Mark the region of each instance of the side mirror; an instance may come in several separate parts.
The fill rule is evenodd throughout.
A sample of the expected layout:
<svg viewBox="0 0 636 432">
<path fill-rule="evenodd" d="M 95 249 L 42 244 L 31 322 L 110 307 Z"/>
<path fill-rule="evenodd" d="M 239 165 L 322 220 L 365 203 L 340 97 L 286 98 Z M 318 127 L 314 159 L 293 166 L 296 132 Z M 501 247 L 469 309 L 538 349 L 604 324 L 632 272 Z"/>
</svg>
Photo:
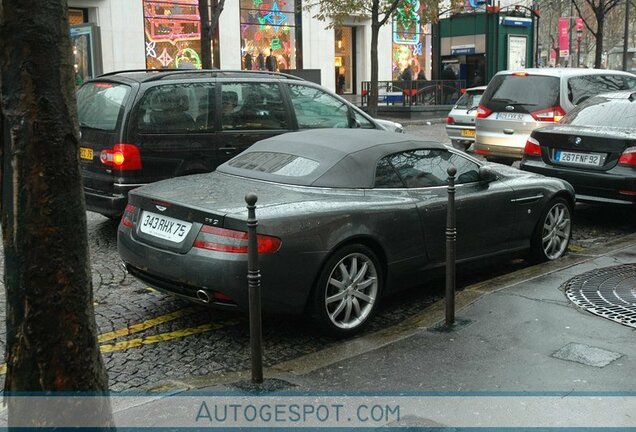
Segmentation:
<svg viewBox="0 0 636 432">
<path fill-rule="evenodd" d="M 482 166 L 479 170 L 480 179 L 485 182 L 489 183 L 494 181 L 498 179 L 497 173 L 490 167 L 486 166 Z"/>
</svg>

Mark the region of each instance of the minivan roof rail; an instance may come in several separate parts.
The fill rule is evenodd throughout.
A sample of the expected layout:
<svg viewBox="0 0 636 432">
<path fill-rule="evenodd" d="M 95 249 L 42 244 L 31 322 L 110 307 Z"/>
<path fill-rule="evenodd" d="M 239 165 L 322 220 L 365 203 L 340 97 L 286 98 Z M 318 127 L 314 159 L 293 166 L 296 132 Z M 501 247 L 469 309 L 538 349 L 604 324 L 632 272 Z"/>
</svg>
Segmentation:
<svg viewBox="0 0 636 432">
<path fill-rule="evenodd" d="M 240 75 L 244 74 L 246 75 L 251 74 L 268 76 L 304 81 L 302 78 L 292 75 L 284 73 L 268 71 L 237 70 L 202 69 L 195 69 L 197 70 L 187 69 L 180 70 L 170 69 L 167 71 L 164 69 L 160 71 L 164 73 L 147 77 L 142 81 L 147 82 L 159 80 L 176 75 L 193 74 L 209 75 L 215 77 L 227 75 Z"/>
</svg>

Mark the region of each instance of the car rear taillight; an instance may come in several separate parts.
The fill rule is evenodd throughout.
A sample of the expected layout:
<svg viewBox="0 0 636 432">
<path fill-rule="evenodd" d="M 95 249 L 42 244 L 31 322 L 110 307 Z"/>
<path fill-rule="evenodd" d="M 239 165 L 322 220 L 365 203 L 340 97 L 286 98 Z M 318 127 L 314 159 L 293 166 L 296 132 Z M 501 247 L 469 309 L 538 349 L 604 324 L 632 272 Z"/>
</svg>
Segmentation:
<svg viewBox="0 0 636 432">
<path fill-rule="evenodd" d="M 132 228 L 134 224 L 133 223 L 134 214 L 137 208 L 131 204 L 127 204 L 127 205 L 122 216 L 121 223 L 124 227 L 125 226 L 129 228 Z"/>
<path fill-rule="evenodd" d="M 477 109 L 476 117 L 479 118 L 485 118 L 489 116 L 493 111 L 490 109 L 482 105 L 479 105 Z"/>
<path fill-rule="evenodd" d="M 446 122 L 449 125 L 453 125 L 455 122 L 454 118 L 450 116 L 448 116 Z"/>
<path fill-rule="evenodd" d="M 566 114 L 564 110 L 559 106 L 554 106 L 556 107 L 551 107 L 546 109 L 535 111 L 531 113 L 532 116 L 535 120 L 545 122 L 558 122 Z"/>
<path fill-rule="evenodd" d="M 541 156 L 541 151 L 540 144 L 535 138 L 531 137 L 530 136 L 527 140 L 524 150 L 524 155 L 529 156 Z"/>
<path fill-rule="evenodd" d="M 526 76 L 530 75 L 526 72 L 515 72 L 511 74 L 514 76 Z"/>
<path fill-rule="evenodd" d="M 617 164 L 625 166 L 636 167 L 636 147 L 629 147 L 622 153 Z"/>
<path fill-rule="evenodd" d="M 112 167 L 118 170 L 138 170 L 142 168 L 141 157 L 139 148 L 132 144 L 116 144 L 110 149 L 105 149 L 100 152 L 100 160 L 104 165 Z"/>
<path fill-rule="evenodd" d="M 475 148 L 474 153 L 482 155 L 489 155 L 490 153 L 490 151 L 488 150 L 480 149 L 476 149 Z"/>
<path fill-rule="evenodd" d="M 215 251 L 233 253 L 248 253 L 248 235 L 246 232 L 221 228 L 205 225 L 203 225 L 200 232 L 195 241 L 193 246 L 197 248 Z M 262 254 L 273 253 L 278 251 L 282 242 L 278 237 L 263 235 L 257 235 L 258 252 Z"/>
</svg>

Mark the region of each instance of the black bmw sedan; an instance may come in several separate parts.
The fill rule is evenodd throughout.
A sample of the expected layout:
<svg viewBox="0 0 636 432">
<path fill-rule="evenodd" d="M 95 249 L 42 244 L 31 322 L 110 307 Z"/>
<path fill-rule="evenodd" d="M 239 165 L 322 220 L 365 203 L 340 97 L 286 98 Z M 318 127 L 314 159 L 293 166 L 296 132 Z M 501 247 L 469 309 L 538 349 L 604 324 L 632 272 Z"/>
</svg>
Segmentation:
<svg viewBox="0 0 636 432">
<path fill-rule="evenodd" d="M 559 124 L 537 129 L 533 131 L 525 147 L 520 169 L 566 180 L 574 187 L 577 201 L 616 204 L 636 205 L 636 92 L 630 91 L 597 96 L 590 99 L 567 114 Z"/>
</svg>

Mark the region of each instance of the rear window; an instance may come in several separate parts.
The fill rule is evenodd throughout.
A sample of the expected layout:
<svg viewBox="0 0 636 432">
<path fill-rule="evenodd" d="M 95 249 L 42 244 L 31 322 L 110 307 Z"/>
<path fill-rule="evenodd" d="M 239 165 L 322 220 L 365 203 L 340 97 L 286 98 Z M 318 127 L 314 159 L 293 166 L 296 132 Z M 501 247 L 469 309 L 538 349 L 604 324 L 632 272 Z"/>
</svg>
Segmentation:
<svg viewBox="0 0 636 432">
<path fill-rule="evenodd" d="M 240 155 L 228 162 L 229 166 L 236 168 L 290 177 L 301 177 L 310 174 L 319 166 L 319 162 L 306 158 L 294 155 L 282 153 L 264 152 L 252 152 Z"/>
<path fill-rule="evenodd" d="M 80 126 L 107 131 L 115 131 L 124 111 L 127 99 L 130 92 L 130 87 L 126 85 L 106 82 L 89 82 L 82 86 L 77 92 L 78 116 Z"/>
<path fill-rule="evenodd" d="M 465 92 L 460 98 L 457 102 L 456 105 L 457 108 L 463 108 L 467 109 L 472 108 L 478 106 L 482 97 L 483 92 Z"/>
<path fill-rule="evenodd" d="M 602 97 L 596 97 L 578 106 L 564 117 L 561 123 L 582 126 L 589 126 L 608 127 L 636 129 L 636 101 L 631 102 L 629 99 L 610 99 Z"/>
<path fill-rule="evenodd" d="M 504 111 L 506 106 L 514 106 L 515 111 L 528 113 L 552 107 L 559 105 L 559 90 L 560 80 L 556 77 L 533 75 L 497 75 L 491 81 L 482 98 L 481 104 L 494 111 Z"/>
<path fill-rule="evenodd" d="M 568 99 L 575 105 L 577 105 L 590 97 L 603 93 L 613 92 L 623 90 L 627 90 L 636 88 L 636 77 L 632 77 L 619 75 L 589 75 L 575 77 L 568 79 Z"/>
</svg>

